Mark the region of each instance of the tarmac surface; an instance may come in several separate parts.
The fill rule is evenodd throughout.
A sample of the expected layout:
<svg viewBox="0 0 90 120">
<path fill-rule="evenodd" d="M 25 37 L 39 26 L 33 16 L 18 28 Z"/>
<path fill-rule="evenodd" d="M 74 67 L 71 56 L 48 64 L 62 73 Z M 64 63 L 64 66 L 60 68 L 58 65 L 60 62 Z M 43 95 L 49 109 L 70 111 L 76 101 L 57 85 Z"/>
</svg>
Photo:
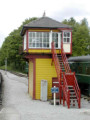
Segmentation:
<svg viewBox="0 0 90 120">
<path fill-rule="evenodd" d="M 49 101 L 45 102 L 43 102 L 39 100 L 32 100 L 28 94 L 28 79 L 24 77 L 20 77 L 8 72 L 6 74 L 5 71 L 0 70 L 1 74 L 2 72 L 4 82 L 3 83 L 4 88 L 3 89 L 3 97 L 2 108 L 0 112 L 0 120 L 90 120 L 90 103 L 86 100 L 82 99 L 81 102 L 81 109 L 76 108 L 72 108 L 68 109 L 67 106 L 63 107 L 63 105 L 58 105 L 54 106 L 49 104 Z"/>
</svg>

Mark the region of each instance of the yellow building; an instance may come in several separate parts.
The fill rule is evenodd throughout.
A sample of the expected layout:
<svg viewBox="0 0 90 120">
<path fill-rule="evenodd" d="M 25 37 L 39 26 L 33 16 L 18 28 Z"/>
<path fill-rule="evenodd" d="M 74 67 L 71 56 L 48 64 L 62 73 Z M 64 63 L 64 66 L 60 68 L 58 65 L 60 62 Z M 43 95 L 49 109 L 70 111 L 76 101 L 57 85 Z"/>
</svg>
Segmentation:
<svg viewBox="0 0 90 120">
<path fill-rule="evenodd" d="M 61 54 L 61 42 L 62 42 L 65 53 L 69 56 L 72 54 L 72 30 L 71 26 L 63 24 L 48 17 L 43 17 L 39 19 L 33 21 L 28 24 L 24 25 L 22 29 L 21 34 L 23 37 L 23 50 L 25 54 L 25 58 L 28 60 L 29 66 L 29 72 L 28 87 L 28 91 L 32 99 L 40 99 L 41 84 L 41 80 L 47 80 L 48 84 L 48 99 L 51 99 L 52 97 L 51 89 L 52 87 L 52 83 L 53 79 L 57 78 L 56 70 L 54 64 L 52 64 L 52 59 L 51 44 L 53 40 L 55 44 L 56 51 L 58 55 Z"/>
</svg>

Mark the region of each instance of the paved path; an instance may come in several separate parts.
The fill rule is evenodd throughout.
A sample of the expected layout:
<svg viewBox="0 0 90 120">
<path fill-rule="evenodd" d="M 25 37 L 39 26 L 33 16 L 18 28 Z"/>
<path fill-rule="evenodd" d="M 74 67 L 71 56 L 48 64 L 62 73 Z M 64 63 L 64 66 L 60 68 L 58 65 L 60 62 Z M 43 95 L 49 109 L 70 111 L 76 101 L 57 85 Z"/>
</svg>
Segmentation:
<svg viewBox="0 0 90 120">
<path fill-rule="evenodd" d="M 90 120 L 90 103 L 89 103 L 85 100 L 82 99 L 82 108 L 80 109 L 75 108 L 67 109 L 66 105 L 64 108 L 62 105 L 56 106 L 50 105 L 49 102 L 44 102 L 37 100 L 32 100 L 28 94 L 27 79 L 28 78 L 20 77 L 19 77 L 8 72 L 7 73 L 6 75 L 4 71 L 1 71 L 3 75 L 4 81 L 3 101 L 3 107 L 1 111 L 0 112 L 0 120 Z"/>
</svg>

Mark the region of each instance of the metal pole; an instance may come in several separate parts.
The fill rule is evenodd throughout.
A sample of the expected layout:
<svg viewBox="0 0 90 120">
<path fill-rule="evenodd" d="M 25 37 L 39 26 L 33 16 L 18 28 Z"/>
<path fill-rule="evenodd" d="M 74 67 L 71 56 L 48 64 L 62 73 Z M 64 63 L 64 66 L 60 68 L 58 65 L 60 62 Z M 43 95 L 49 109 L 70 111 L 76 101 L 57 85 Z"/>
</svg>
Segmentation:
<svg viewBox="0 0 90 120">
<path fill-rule="evenodd" d="M 54 91 L 54 107 L 56 104 L 56 93 Z M 53 87 L 56 88 L 56 86 Z"/>
</svg>

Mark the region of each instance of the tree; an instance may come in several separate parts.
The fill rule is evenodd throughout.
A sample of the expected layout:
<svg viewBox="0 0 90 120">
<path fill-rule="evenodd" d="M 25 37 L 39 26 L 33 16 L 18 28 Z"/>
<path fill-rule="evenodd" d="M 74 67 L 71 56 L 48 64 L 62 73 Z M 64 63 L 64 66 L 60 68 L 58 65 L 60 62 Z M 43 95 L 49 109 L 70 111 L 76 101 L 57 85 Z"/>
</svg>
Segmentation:
<svg viewBox="0 0 90 120">
<path fill-rule="evenodd" d="M 26 19 L 18 29 L 12 31 L 9 35 L 9 36 L 6 37 L 4 42 L 3 43 L 3 44 L 0 50 L 0 64 L 1 66 L 5 64 L 4 62 L 6 57 L 8 61 L 8 65 L 12 68 L 11 69 L 20 71 L 24 71 L 25 61 L 23 60 L 23 56 L 19 54 L 19 46 L 22 46 L 22 40 L 23 40 L 20 34 L 21 30 L 23 26 L 23 25 L 27 24 L 32 21 L 38 19 L 34 17 L 35 18 L 32 18 Z"/>
<path fill-rule="evenodd" d="M 87 20 L 85 17 L 81 22 L 81 23 L 76 22 L 74 18 L 70 18 L 69 20 L 64 20 L 63 23 L 66 24 L 71 25 L 73 29 L 72 34 L 72 41 L 73 39 L 72 44 L 72 55 L 75 56 L 85 55 L 90 54 L 90 46 L 89 48 L 90 44 L 90 29 L 89 29 Z"/>
</svg>

